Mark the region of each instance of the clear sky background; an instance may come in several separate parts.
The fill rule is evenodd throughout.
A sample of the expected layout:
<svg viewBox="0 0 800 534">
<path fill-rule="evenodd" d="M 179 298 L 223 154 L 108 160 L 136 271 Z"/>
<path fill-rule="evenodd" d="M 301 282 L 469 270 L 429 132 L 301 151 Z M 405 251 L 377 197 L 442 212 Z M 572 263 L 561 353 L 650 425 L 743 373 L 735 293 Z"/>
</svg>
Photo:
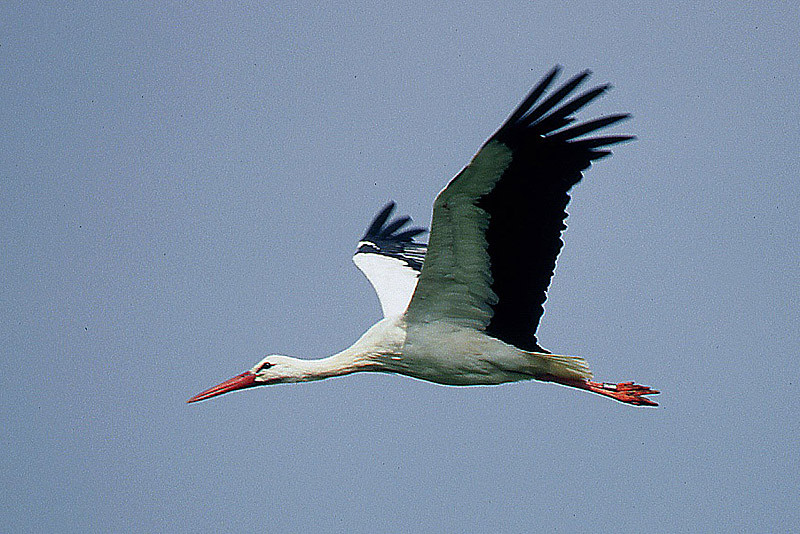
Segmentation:
<svg viewBox="0 0 800 534">
<path fill-rule="evenodd" d="M 122 3 L 0 4 L 0 404 L 0 517 L 7 532 L 293 532 L 628 531 L 634 532 L 796 531 L 800 522 L 800 316 L 800 10 L 794 2 L 601 2 L 347 3 L 335 9 L 294 1 L 231 6 Z M 377 298 L 349 258 L 371 217 L 390 198 L 419 224 L 429 224 L 433 199 L 549 68 L 558 62 L 570 75 L 591 67 L 595 83 L 611 82 L 616 89 L 581 116 L 630 111 L 635 117 L 613 131 L 639 137 L 593 167 L 573 193 L 565 241 L 539 333 L 541 344 L 556 352 L 584 355 L 600 380 L 635 380 L 661 390 L 658 409 L 635 408 L 566 388 L 531 382 L 488 388 L 448 388 L 397 376 L 364 374 L 311 384 L 259 388 L 188 406 L 186 398 L 246 369 L 269 352 L 319 358 L 345 348 L 381 316 Z"/>
</svg>

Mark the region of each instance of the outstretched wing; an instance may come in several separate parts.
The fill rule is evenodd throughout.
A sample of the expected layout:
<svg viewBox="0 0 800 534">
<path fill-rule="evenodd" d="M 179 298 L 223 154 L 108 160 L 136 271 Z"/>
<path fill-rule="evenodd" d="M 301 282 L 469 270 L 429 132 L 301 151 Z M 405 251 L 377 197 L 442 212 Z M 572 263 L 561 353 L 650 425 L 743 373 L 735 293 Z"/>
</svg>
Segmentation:
<svg viewBox="0 0 800 534">
<path fill-rule="evenodd" d="M 403 228 L 412 220 L 407 216 L 389 220 L 396 205 L 391 201 L 377 215 L 358 244 L 353 260 L 356 265 L 366 276 L 377 293 L 385 317 L 400 315 L 405 311 L 413 293 L 424 261 L 427 248 L 425 244 L 413 241 L 414 237 L 425 232 L 425 228 L 417 227 Z"/>
<path fill-rule="evenodd" d="M 611 115 L 572 126 L 574 113 L 605 92 L 609 85 L 596 87 L 571 99 L 566 100 L 589 75 L 588 70 L 571 79 L 544 99 L 540 100 L 561 69 L 557 66 L 537 85 L 503 125 L 486 143 L 467 166 L 440 193 L 435 201 L 427 257 L 407 313 L 408 320 L 425 322 L 443 320 L 480 330 L 524 350 L 541 351 L 535 335 L 558 254 L 562 246 L 561 233 L 565 229 L 566 207 L 570 199 L 568 192 L 582 177 L 582 173 L 592 162 L 610 154 L 606 147 L 628 140 L 633 136 L 585 136 L 624 119 L 629 115 Z"/>
</svg>

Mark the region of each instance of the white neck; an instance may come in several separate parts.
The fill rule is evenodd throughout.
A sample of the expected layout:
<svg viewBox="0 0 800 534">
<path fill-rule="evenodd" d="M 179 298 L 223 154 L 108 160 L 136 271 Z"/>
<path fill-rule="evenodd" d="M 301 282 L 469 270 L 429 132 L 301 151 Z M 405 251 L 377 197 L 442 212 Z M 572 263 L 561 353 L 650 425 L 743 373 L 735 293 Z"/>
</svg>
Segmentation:
<svg viewBox="0 0 800 534">
<path fill-rule="evenodd" d="M 386 364 L 386 357 L 396 353 L 405 338 L 405 328 L 398 325 L 398 318 L 388 318 L 379 322 L 365 332 L 357 342 L 343 351 L 323 359 L 309 360 L 292 359 L 300 373 L 296 381 L 312 381 L 364 371 L 376 371 L 389 370 Z"/>
<path fill-rule="evenodd" d="M 308 381 L 319 380 L 337 376 L 341 376 L 363 371 L 377 370 L 377 363 L 369 357 L 369 355 L 356 350 L 351 347 L 339 353 L 325 358 L 313 360 L 307 360 L 297 359 L 297 364 L 303 373 L 303 377 L 300 381 Z"/>
</svg>

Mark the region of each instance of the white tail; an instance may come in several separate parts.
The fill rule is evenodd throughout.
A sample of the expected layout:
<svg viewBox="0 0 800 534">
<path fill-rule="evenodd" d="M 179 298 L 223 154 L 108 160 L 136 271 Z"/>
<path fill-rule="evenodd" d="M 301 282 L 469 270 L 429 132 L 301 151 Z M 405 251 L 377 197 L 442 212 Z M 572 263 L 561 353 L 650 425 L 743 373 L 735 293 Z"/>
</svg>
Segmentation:
<svg viewBox="0 0 800 534">
<path fill-rule="evenodd" d="M 581 357 L 577 356 L 535 353 L 535 356 L 546 362 L 549 374 L 557 377 L 571 379 L 582 379 L 589 380 L 594 377 L 586 361 Z"/>
</svg>

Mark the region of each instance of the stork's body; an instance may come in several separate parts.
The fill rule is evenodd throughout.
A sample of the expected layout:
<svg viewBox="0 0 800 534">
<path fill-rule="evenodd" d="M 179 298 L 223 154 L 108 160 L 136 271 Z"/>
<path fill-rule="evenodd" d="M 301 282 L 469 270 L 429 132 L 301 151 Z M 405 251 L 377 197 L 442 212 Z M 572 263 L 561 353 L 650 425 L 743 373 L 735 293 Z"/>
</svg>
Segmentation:
<svg viewBox="0 0 800 534">
<path fill-rule="evenodd" d="M 247 371 L 191 398 L 190 403 L 238 389 L 280 383 L 312 381 L 364 371 L 395 373 L 450 386 L 489 385 L 533 379 L 584 389 L 634 405 L 657 405 L 644 396 L 658 392 L 631 382 L 615 384 L 593 382 L 587 363 L 580 357 L 556 355 L 540 347 L 535 333 L 560 248 L 569 191 L 592 161 L 611 153 L 603 148 L 627 140 L 631 136 L 581 137 L 628 117 L 618 114 L 566 128 L 574 120 L 572 114 L 604 92 L 608 86 L 599 87 L 563 102 L 589 74 L 581 73 L 542 101 L 538 101 L 558 73 L 556 68 L 537 85 L 510 118 L 436 198 L 429 245 L 415 242 L 413 238 L 425 230 L 418 228 L 404 229 L 410 218 L 390 219 L 395 204 L 388 204 L 374 220 L 359 244 L 354 260 L 376 289 L 385 317 L 369 329 L 353 346 L 337 354 L 320 360 L 306 360 L 277 355 L 267 356 Z"/>
</svg>

